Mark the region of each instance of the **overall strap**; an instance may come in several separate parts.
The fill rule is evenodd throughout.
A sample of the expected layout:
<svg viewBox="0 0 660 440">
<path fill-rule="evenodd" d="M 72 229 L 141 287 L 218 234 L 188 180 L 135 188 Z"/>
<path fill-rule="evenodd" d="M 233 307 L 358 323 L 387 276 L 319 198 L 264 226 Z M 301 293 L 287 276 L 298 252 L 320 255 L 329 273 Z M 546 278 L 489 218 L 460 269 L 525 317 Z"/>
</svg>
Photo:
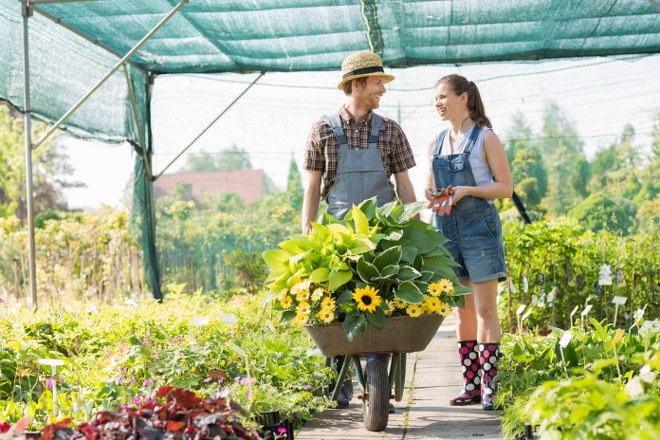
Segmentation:
<svg viewBox="0 0 660 440">
<path fill-rule="evenodd" d="M 475 125 L 472 130 L 468 139 L 468 144 L 465 149 L 463 154 L 467 155 L 469 156 L 476 145 L 479 135 L 481 131 L 481 127 L 479 127 L 475 122 Z"/>
<path fill-rule="evenodd" d="M 436 141 L 434 147 L 432 151 L 431 157 L 436 157 L 440 156 L 441 151 L 444 140 L 444 139 L 449 131 L 449 129 L 446 129 L 441 132 L 440 132 L 436 138 Z"/>
<path fill-rule="evenodd" d="M 377 148 L 378 139 L 380 131 L 385 129 L 385 125 L 381 117 L 377 113 L 372 113 L 371 130 L 368 141 L 368 148 L 373 149 Z"/>
<path fill-rule="evenodd" d="M 327 115 L 322 116 L 321 119 L 323 121 L 331 127 L 334 132 L 338 143 L 341 149 L 342 148 L 348 149 L 349 147 L 347 138 L 343 130 L 341 120 L 338 112 L 329 116 Z"/>
</svg>

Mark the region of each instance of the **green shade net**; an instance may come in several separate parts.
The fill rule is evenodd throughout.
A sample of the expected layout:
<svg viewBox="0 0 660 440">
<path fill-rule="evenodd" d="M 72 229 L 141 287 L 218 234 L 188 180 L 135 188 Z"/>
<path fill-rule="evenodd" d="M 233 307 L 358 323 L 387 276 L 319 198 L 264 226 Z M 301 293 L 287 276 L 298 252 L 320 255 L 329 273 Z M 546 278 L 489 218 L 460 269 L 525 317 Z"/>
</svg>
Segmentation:
<svg viewBox="0 0 660 440">
<path fill-rule="evenodd" d="M 653 53 L 660 52 L 660 2 L 652 0 L 554 0 L 550 1 L 516 0 L 425 1 L 325 0 L 191 0 L 182 2 L 182 9 L 131 57 L 127 70 L 120 69 L 61 127 L 74 136 L 114 143 L 128 141 L 136 148 L 134 218 L 147 261 L 147 278 L 153 290 L 159 283 L 153 234 L 151 183 L 146 171 L 152 155 L 148 111 L 148 76 L 161 74 L 263 71 L 296 71 L 337 70 L 345 57 L 354 51 L 371 50 L 381 54 L 386 67 L 398 67 L 437 63 L 463 63 Z M 35 13 L 29 20 L 32 115 L 49 123 L 57 120 L 95 84 L 164 17 L 180 2 L 173 0 L 110 0 L 55 2 L 35 0 Z M 0 98 L 23 110 L 23 68 L 21 3 L 17 0 L 0 0 Z M 133 92 L 134 112 L 129 89 Z"/>
</svg>

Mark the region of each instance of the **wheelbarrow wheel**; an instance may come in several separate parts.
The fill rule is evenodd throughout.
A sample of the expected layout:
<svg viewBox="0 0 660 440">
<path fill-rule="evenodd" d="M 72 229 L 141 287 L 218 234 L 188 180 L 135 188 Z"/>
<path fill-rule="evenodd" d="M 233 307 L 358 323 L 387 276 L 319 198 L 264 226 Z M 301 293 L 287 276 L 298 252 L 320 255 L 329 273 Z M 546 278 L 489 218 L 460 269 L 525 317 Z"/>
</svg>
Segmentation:
<svg viewBox="0 0 660 440">
<path fill-rule="evenodd" d="M 378 360 L 372 360 L 366 364 L 365 372 L 366 394 L 362 404 L 363 408 L 363 417 L 364 427 L 370 431 L 382 431 L 386 429 L 389 416 L 389 409 L 390 387 L 387 369 L 384 363 Z"/>
</svg>

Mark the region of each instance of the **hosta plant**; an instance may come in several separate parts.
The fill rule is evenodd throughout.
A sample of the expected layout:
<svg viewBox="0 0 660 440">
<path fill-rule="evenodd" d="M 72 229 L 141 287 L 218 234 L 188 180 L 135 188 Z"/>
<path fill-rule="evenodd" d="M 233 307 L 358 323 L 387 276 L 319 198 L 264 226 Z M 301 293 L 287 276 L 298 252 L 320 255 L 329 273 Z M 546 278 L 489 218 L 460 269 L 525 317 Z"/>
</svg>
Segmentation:
<svg viewBox="0 0 660 440">
<path fill-rule="evenodd" d="M 428 313 L 435 313 L 445 316 L 450 313 L 451 307 L 463 305 L 463 295 L 472 291 L 460 284 L 452 268 L 456 264 L 444 246 L 446 240 L 435 227 L 414 218 L 425 207 L 422 202 L 403 205 L 396 201 L 377 207 L 375 199 L 369 199 L 351 209 L 342 221 L 326 215 L 324 223 L 313 223 L 309 235 L 296 234 L 279 244 L 279 248 L 266 251 L 263 256 L 271 271 L 266 282 L 269 292 L 267 297 L 282 314 L 282 321 L 294 320 L 302 324 L 321 325 L 342 322 L 344 331 L 349 341 L 369 324 L 381 329 L 386 317 L 407 315 L 413 317 Z"/>
</svg>

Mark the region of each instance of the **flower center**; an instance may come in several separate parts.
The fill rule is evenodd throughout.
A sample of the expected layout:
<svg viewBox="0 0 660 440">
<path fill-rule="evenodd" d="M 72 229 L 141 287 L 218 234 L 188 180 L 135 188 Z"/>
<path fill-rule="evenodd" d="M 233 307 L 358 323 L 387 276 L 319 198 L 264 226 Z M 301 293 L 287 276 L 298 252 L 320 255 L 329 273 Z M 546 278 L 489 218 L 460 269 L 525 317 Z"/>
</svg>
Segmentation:
<svg viewBox="0 0 660 440">
<path fill-rule="evenodd" d="M 372 300 L 370 296 L 364 296 L 361 298 L 363 303 L 368 306 L 369 305 L 372 303 Z"/>
</svg>

